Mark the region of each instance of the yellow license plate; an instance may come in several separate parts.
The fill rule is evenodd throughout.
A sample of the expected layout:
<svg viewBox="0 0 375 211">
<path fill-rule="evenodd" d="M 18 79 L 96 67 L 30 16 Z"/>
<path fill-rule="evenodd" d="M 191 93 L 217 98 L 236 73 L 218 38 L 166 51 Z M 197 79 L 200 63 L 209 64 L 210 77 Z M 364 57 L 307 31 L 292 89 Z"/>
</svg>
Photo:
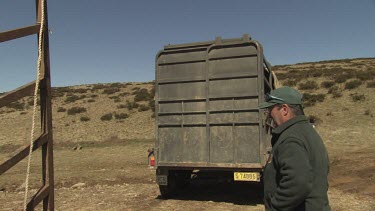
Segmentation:
<svg viewBox="0 0 375 211">
<path fill-rule="evenodd" d="M 255 181 L 260 182 L 260 173 L 258 172 L 234 172 L 234 180 L 237 181 Z"/>
</svg>

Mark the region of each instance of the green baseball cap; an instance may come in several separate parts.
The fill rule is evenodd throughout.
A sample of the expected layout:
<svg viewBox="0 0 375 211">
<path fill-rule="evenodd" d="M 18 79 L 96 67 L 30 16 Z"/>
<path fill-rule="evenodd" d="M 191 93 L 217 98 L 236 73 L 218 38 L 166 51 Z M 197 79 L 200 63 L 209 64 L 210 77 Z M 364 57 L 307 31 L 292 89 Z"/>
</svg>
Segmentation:
<svg viewBox="0 0 375 211">
<path fill-rule="evenodd" d="M 302 105 L 302 96 L 297 90 L 290 87 L 285 86 L 271 91 L 270 93 L 266 95 L 265 102 L 261 103 L 259 106 L 260 110 L 261 109 L 267 108 L 277 104 L 287 104 L 298 105 Z"/>
</svg>

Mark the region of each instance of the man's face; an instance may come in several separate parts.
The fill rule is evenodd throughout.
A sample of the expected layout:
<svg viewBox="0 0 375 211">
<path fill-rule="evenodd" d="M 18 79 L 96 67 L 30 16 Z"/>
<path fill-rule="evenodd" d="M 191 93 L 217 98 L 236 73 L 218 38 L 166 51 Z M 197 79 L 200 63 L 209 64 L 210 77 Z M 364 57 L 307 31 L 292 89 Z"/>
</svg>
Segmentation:
<svg viewBox="0 0 375 211">
<path fill-rule="evenodd" d="M 269 117 L 273 119 L 274 127 L 276 127 L 280 125 L 284 122 L 283 115 L 283 105 L 279 105 L 277 104 L 271 107 L 267 108 L 269 115 Z"/>
</svg>

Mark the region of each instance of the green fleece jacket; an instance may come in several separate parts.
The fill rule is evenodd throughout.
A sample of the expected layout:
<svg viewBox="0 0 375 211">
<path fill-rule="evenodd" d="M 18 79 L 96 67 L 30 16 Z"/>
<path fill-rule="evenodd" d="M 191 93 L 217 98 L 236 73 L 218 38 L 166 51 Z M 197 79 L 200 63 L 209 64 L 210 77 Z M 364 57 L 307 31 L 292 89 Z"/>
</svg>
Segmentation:
<svg viewBox="0 0 375 211">
<path fill-rule="evenodd" d="M 272 157 L 268 162 L 265 168 L 263 177 L 264 185 L 264 199 L 266 210 L 292 210 L 325 211 L 330 209 L 327 193 L 328 189 L 328 185 L 329 161 L 326 149 L 320 137 L 305 116 L 298 116 L 291 119 L 274 129 L 272 133 Z"/>
</svg>

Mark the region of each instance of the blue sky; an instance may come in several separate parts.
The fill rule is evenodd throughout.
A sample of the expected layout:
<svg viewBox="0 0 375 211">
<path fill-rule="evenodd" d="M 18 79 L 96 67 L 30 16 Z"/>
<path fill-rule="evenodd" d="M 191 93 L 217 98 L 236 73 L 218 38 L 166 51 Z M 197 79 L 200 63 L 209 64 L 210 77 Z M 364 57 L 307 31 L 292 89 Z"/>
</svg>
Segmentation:
<svg viewBox="0 0 375 211">
<path fill-rule="evenodd" d="M 288 64 L 337 59 L 367 57 L 375 57 L 375 0 L 319 0 L 311 1 L 289 0 L 280 1 L 274 0 L 255 1 L 247 0 L 186 0 L 182 1 L 172 0 L 132 0 L 48 0 L 50 38 L 50 47 L 52 86 L 57 87 L 84 84 L 117 82 L 150 81 L 154 79 L 155 55 L 164 45 L 213 40 L 218 36 L 225 38 L 237 38 L 246 33 L 263 45 L 265 56 L 272 65 Z M 37 37 L 33 35 L 21 39 L 0 43 L 0 92 L 6 92 L 36 79 Z M 34 0 L 0 0 L 0 32 L 35 24 L 35 15 Z"/>
</svg>

